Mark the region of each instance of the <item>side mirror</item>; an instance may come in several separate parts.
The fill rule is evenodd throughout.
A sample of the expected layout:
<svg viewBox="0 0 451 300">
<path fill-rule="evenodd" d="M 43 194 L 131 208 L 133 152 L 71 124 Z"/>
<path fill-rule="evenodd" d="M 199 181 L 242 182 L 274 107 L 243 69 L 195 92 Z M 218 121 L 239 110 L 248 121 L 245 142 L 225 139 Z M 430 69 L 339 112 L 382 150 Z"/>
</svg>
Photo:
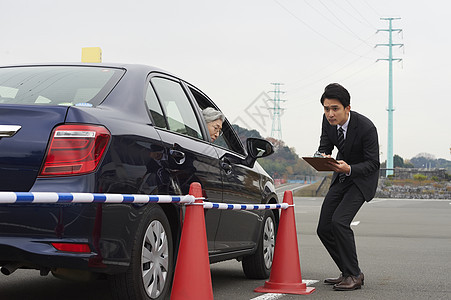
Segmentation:
<svg viewBox="0 0 451 300">
<path fill-rule="evenodd" d="M 263 139 L 255 138 L 247 138 L 246 143 L 248 155 L 246 158 L 246 164 L 252 168 L 257 158 L 260 158 L 268 156 L 275 152 L 272 144 L 268 141 Z"/>
</svg>

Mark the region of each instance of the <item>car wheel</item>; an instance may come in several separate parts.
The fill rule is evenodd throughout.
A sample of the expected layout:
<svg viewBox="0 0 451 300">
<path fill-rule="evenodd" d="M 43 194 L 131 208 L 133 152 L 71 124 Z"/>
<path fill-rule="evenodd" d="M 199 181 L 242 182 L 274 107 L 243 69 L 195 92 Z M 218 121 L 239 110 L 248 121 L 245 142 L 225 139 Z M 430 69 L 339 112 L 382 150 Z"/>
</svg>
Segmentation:
<svg viewBox="0 0 451 300">
<path fill-rule="evenodd" d="M 112 289 L 113 298 L 123 300 L 135 300 L 166 299 L 170 293 L 170 289 L 172 278 L 174 261 L 173 256 L 174 251 L 172 237 L 169 222 L 162 209 L 156 205 L 150 205 L 146 207 L 147 211 L 141 220 L 134 243 L 132 251 L 129 269 L 124 273 L 111 276 L 110 281 Z"/>
<path fill-rule="evenodd" d="M 256 252 L 249 256 L 244 257 L 242 263 L 243 270 L 247 278 L 254 279 L 265 279 L 269 277 L 273 260 L 276 232 L 276 225 L 274 215 L 271 210 L 266 210 L 264 216 L 263 225 L 261 233 Z"/>
</svg>

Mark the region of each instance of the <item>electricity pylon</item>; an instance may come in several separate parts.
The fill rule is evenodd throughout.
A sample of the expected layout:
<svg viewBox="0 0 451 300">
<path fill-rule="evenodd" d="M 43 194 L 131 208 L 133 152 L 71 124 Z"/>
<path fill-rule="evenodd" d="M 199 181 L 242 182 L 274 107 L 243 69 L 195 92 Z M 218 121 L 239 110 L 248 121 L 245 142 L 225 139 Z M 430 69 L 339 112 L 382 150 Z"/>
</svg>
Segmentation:
<svg viewBox="0 0 451 300">
<path fill-rule="evenodd" d="M 394 112 L 393 103 L 393 72 L 392 61 L 400 61 L 403 59 L 397 58 L 393 58 L 392 51 L 392 47 L 395 46 L 403 47 L 405 44 L 394 44 L 392 41 L 392 32 L 401 32 L 403 29 L 392 29 L 392 21 L 400 19 L 401 18 L 381 18 L 381 20 L 389 20 L 389 29 L 380 29 L 376 32 L 385 31 L 389 32 L 389 44 L 377 44 L 376 47 L 381 46 L 389 46 L 389 55 L 388 59 L 378 59 L 377 61 L 381 60 L 385 60 L 389 62 L 389 92 L 388 109 L 387 107 L 388 115 L 388 132 L 387 151 L 387 155 L 386 176 L 393 174 L 393 120 L 393 110 Z"/>
<path fill-rule="evenodd" d="M 280 91 L 280 85 L 282 85 L 282 83 L 270 83 L 274 85 L 274 91 L 270 91 L 274 94 L 273 99 L 269 100 L 273 103 L 273 106 L 268 109 L 273 111 L 272 112 L 272 120 L 271 137 L 275 138 L 279 140 L 283 140 L 282 139 L 281 119 L 280 118 L 284 110 L 281 106 L 280 103 L 285 101 L 287 100 L 281 100 L 280 98 L 280 94 L 286 93 L 282 91 Z"/>
</svg>

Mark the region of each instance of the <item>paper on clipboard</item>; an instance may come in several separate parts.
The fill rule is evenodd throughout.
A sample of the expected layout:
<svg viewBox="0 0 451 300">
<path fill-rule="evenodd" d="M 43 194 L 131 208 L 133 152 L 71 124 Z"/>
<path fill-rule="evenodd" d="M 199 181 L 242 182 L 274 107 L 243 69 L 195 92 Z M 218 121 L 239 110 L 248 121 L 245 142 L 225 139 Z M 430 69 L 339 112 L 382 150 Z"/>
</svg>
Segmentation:
<svg viewBox="0 0 451 300">
<path fill-rule="evenodd" d="M 327 157 L 329 158 L 319 157 L 301 157 L 314 168 L 318 171 L 334 171 L 330 168 L 332 167 L 328 164 L 331 162 L 339 164 L 338 163 L 334 158 Z"/>
</svg>

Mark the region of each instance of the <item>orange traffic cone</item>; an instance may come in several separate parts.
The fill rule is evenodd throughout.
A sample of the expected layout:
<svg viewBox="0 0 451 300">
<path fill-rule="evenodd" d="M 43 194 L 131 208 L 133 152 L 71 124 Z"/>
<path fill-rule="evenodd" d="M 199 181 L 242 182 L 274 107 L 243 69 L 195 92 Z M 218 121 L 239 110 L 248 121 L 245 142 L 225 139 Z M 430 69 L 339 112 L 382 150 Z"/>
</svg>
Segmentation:
<svg viewBox="0 0 451 300">
<path fill-rule="evenodd" d="M 255 292 L 270 293 L 306 294 L 312 293 L 316 288 L 308 287 L 302 281 L 296 231 L 296 227 L 294 213 L 294 207 L 291 206 L 286 209 L 282 210 L 276 241 L 274 252 L 274 258 L 269 280 L 265 282 L 264 286 L 259 287 L 254 290 Z M 293 197 L 291 191 L 285 191 L 284 196 L 284 202 L 293 205 Z"/>
<path fill-rule="evenodd" d="M 213 299 L 213 295 L 211 279 L 209 259 L 204 214 L 204 209 L 202 205 L 188 205 L 186 209 L 181 236 L 177 261 L 175 269 L 174 278 L 171 295 L 171 300 L 184 299 L 184 300 Z M 189 194 L 197 198 L 202 197 L 202 189 L 199 183 L 195 182 L 191 184 Z M 203 201 L 199 199 L 194 203 L 202 203 Z"/>
</svg>

